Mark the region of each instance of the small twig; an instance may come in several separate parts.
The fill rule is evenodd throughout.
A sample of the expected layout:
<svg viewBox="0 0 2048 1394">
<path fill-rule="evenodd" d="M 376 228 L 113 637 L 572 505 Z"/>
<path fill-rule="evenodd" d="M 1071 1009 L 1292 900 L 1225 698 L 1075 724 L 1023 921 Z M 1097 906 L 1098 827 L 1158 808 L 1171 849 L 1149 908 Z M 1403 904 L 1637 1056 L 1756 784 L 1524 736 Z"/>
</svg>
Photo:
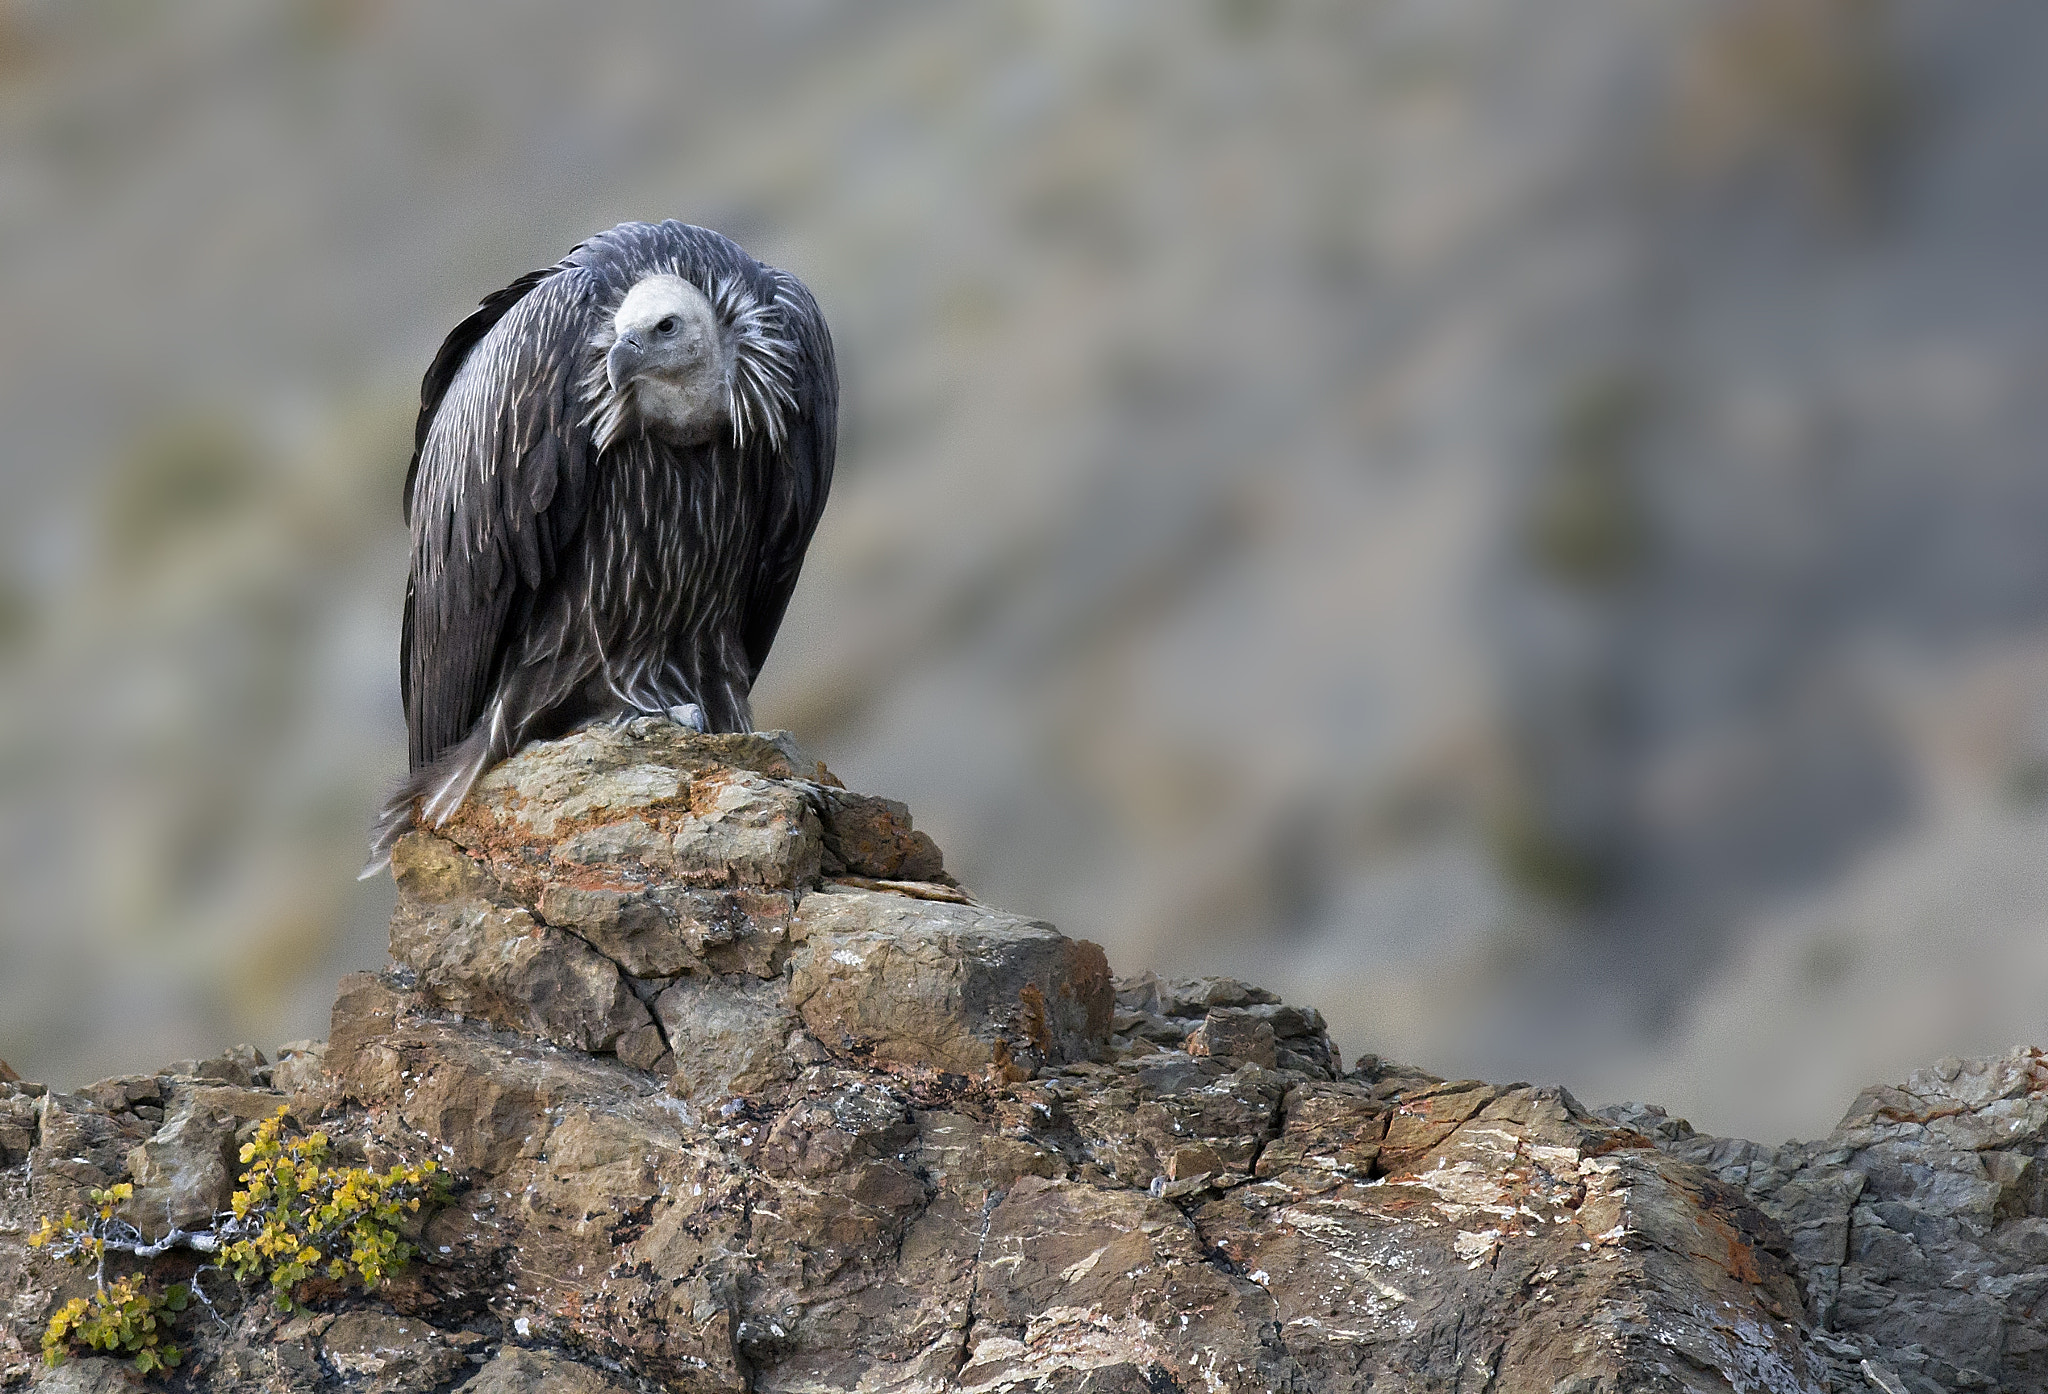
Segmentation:
<svg viewBox="0 0 2048 1394">
<path fill-rule="evenodd" d="M 152 1259 L 177 1247 L 204 1253 L 216 1253 L 221 1247 L 221 1239 L 214 1230 L 188 1231 L 173 1229 L 159 1240 L 149 1244 L 111 1240 L 105 1241 L 105 1247 L 143 1259 Z"/>
<path fill-rule="evenodd" d="M 218 1326 L 225 1329 L 228 1324 L 204 1290 L 200 1282 L 200 1275 L 208 1271 L 226 1273 L 218 1264 L 206 1264 L 195 1270 L 189 1281 L 189 1290 L 205 1308 Z"/>
</svg>

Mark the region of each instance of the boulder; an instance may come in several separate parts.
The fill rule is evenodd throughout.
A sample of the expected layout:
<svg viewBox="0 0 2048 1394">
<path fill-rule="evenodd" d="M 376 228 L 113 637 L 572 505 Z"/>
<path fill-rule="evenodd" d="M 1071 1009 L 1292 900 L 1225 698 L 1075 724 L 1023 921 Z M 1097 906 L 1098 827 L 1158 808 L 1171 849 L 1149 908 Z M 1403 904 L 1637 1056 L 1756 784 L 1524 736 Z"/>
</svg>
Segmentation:
<svg viewBox="0 0 2048 1394">
<path fill-rule="evenodd" d="M 243 1126 L 273 1114 L 281 1103 L 277 1093 L 222 1084 L 193 1083 L 173 1086 L 162 1126 L 126 1156 L 126 1173 L 136 1189 L 120 1213 L 148 1237 L 154 1238 L 172 1229 L 192 1230 L 205 1227 L 217 1212 L 227 1207 L 240 1171 L 238 1133 Z"/>
<path fill-rule="evenodd" d="M 463 1389 L 463 1394 L 629 1394 L 638 1386 L 551 1352 L 506 1347 L 490 1360 Z"/>
<path fill-rule="evenodd" d="M 1940 1061 L 1901 1084 L 1864 1090 L 1828 1138 L 1774 1147 L 1698 1134 L 1660 1109 L 1634 1103 L 1608 1111 L 1611 1117 L 1653 1139 L 1659 1148 L 1746 1194 L 1785 1229 L 1816 1321 L 1828 1334 L 1820 1348 L 1840 1380 L 1907 1389 L 2048 1388 L 2048 1080 L 2048 1055 L 2031 1047 L 1994 1059 Z"/>
<path fill-rule="evenodd" d="M 789 1037 L 800 1026 L 782 983 L 767 983 L 737 975 L 731 980 L 691 978 L 677 982 L 658 996 L 653 1007 L 674 1059 L 673 1093 L 702 1105 L 716 1105 L 733 1096 L 760 1094 L 792 1076 L 795 1067 L 787 1052 Z"/>
<path fill-rule="evenodd" d="M 383 1394 L 440 1387 L 471 1367 L 465 1355 L 445 1342 L 441 1332 L 419 1319 L 372 1310 L 347 1311 L 331 1323 L 322 1337 L 321 1356 L 328 1367 L 348 1381 L 349 1386 Z"/>
<path fill-rule="evenodd" d="M 965 1072 L 991 1066 L 1023 1076 L 1039 1068 L 1094 1058 L 1106 1049 L 1115 997 L 1106 961 L 1099 946 L 1065 938 L 1050 926 L 974 906 L 922 901 L 872 890 L 809 894 L 801 901 L 794 931 L 802 947 L 793 959 L 789 999 L 815 1037 L 841 1058 L 916 1063 Z"/>
</svg>

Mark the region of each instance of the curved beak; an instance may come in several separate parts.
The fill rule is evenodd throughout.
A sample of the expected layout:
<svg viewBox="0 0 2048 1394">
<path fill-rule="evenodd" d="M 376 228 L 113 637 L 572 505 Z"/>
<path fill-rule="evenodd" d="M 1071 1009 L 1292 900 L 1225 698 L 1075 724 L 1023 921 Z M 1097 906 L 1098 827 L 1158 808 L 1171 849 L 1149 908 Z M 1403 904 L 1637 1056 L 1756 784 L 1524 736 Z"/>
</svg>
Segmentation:
<svg viewBox="0 0 2048 1394">
<path fill-rule="evenodd" d="M 647 349 L 636 335 L 628 334 L 619 338 L 608 352 L 606 363 L 607 378 L 614 393 L 621 391 L 624 385 L 640 372 L 647 358 Z"/>
</svg>

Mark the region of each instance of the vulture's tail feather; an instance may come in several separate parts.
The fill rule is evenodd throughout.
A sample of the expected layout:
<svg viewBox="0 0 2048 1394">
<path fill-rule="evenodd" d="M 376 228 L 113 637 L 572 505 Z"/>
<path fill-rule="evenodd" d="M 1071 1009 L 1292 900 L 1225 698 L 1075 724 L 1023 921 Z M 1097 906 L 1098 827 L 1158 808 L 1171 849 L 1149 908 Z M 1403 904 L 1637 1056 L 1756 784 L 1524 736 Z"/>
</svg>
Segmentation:
<svg viewBox="0 0 2048 1394">
<path fill-rule="evenodd" d="M 481 720 L 471 734 L 437 760 L 410 773 L 387 801 L 371 827 L 371 856 L 357 879 L 369 879 L 388 867 L 395 842 L 415 826 L 441 827 L 457 812 L 479 777 L 511 753 L 503 719 Z"/>
</svg>

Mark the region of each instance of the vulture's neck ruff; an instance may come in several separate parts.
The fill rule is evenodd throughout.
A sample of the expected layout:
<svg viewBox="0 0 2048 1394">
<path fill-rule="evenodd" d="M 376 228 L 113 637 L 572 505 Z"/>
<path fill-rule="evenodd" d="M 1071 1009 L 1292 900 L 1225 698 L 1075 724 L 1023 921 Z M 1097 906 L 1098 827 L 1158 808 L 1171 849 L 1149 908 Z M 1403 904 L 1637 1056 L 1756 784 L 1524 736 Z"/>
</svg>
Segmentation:
<svg viewBox="0 0 2048 1394">
<path fill-rule="evenodd" d="M 780 448 L 788 432 L 787 414 L 795 408 L 794 377 L 795 345 L 782 333 L 778 302 L 764 303 L 736 277 L 723 278 L 708 293 L 678 273 L 645 276 L 628 290 L 607 323 L 591 340 L 592 362 L 582 386 L 588 421 L 600 450 L 638 433 L 652 431 L 683 444 L 702 444 L 726 432 L 737 449 L 759 438 L 772 449 Z"/>
</svg>

